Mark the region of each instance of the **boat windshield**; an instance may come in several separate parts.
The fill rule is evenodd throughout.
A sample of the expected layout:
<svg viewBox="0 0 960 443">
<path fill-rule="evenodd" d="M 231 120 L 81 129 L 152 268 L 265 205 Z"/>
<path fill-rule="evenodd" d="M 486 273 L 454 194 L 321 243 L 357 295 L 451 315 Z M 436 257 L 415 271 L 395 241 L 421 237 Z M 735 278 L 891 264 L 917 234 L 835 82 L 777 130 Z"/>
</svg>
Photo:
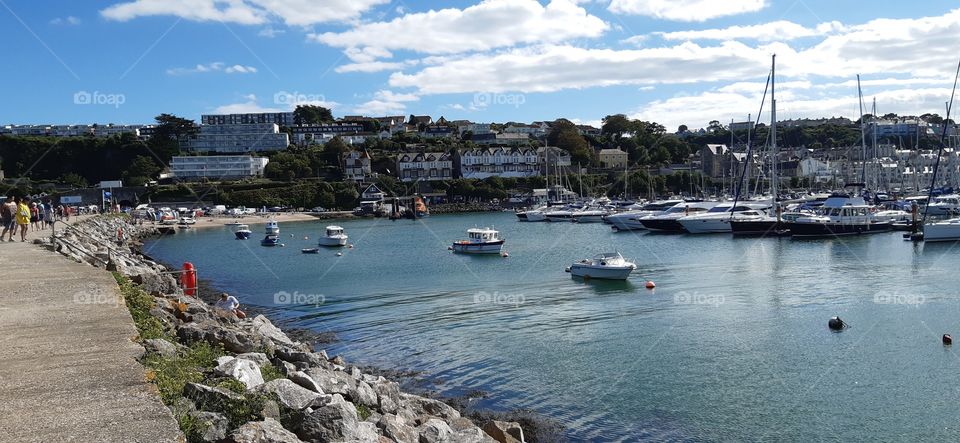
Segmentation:
<svg viewBox="0 0 960 443">
<path fill-rule="evenodd" d="M 708 212 L 712 213 L 729 212 L 731 208 L 731 206 L 725 205 L 719 205 L 710 209 Z"/>
</svg>

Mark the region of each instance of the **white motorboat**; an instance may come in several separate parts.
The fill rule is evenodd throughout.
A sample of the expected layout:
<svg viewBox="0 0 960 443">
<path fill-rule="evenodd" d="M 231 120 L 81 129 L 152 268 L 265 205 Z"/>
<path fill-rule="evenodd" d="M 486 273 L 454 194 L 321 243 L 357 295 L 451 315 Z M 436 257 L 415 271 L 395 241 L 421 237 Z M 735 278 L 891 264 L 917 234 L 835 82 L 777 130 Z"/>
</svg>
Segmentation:
<svg viewBox="0 0 960 443">
<path fill-rule="evenodd" d="M 543 215 L 543 211 L 547 208 L 546 204 L 538 207 L 522 210 L 520 210 L 515 213 L 519 221 L 546 221 L 545 217 Z"/>
<path fill-rule="evenodd" d="M 279 235 L 280 230 L 278 223 L 274 220 L 269 220 L 265 226 L 265 235 Z"/>
<path fill-rule="evenodd" d="M 249 228 L 249 225 L 241 224 L 237 226 L 236 231 L 234 231 L 236 239 L 247 240 L 251 236 L 252 232 Z"/>
<path fill-rule="evenodd" d="M 325 235 L 318 240 L 318 246 L 328 246 L 332 247 L 343 246 L 347 244 L 348 237 L 345 233 L 343 227 L 332 225 L 325 228 Z"/>
<path fill-rule="evenodd" d="M 636 267 L 635 263 L 628 261 L 623 258 L 621 254 L 615 252 L 613 253 L 604 253 L 596 255 L 590 259 L 585 259 L 572 264 L 567 270 L 574 276 L 589 279 L 626 280 Z"/>
<path fill-rule="evenodd" d="M 451 250 L 458 253 L 483 254 L 500 254 L 505 241 L 500 235 L 499 231 L 491 228 L 472 228 L 467 230 L 468 238 L 465 240 L 459 240 L 452 243 Z"/>
<path fill-rule="evenodd" d="M 588 208 L 572 213 L 572 221 L 576 223 L 601 223 L 604 221 L 604 217 L 610 213 L 609 211 L 601 208 Z"/>
<path fill-rule="evenodd" d="M 923 240 L 926 242 L 960 241 L 960 218 L 953 218 L 946 220 L 930 223 L 923 225 Z"/>
<path fill-rule="evenodd" d="M 815 215 L 802 216 L 786 224 L 792 236 L 797 237 L 827 237 L 847 235 L 855 235 L 891 231 L 893 222 L 888 218 L 876 218 L 876 207 L 866 203 L 862 197 L 856 196 L 852 197 L 844 194 L 834 194 L 824 202 L 819 214 Z"/>
<path fill-rule="evenodd" d="M 660 214 L 672 207 L 684 202 L 682 200 L 673 199 L 671 200 L 664 200 L 652 202 L 641 206 L 636 209 L 614 214 L 608 215 L 604 218 L 606 222 L 612 224 L 613 230 L 643 230 L 647 229 L 639 220 L 645 217 L 652 216 Z"/>
<path fill-rule="evenodd" d="M 722 203 L 712 208 L 708 212 L 683 217 L 678 220 L 685 230 L 692 234 L 717 233 L 727 233 L 731 232 L 731 220 L 736 214 L 751 210 L 762 210 L 768 207 L 770 203 L 744 202 L 738 202 L 735 207 L 733 202 Z"/>
<path fill-rule="evenodd" d="M 550 210 L 545 212 L 544 215 L 547 221 L 552 222 L 571 222 L 573 219 L 573 215 L 579 208 L 570 206 L 566 206 L 558 209 Z"/>
<path fill-rule="evenodd" d="M 682 224 L 680 224 L 679 219 L 688 216 L 699 213 L 704 213 L 708 211 L 719 204 L 718 202 L 684 202 L 674 206 L 658 215 L 645 217 L 639 220 L 649 231 L 681 233 L 686 231 Z"/>
</svg>

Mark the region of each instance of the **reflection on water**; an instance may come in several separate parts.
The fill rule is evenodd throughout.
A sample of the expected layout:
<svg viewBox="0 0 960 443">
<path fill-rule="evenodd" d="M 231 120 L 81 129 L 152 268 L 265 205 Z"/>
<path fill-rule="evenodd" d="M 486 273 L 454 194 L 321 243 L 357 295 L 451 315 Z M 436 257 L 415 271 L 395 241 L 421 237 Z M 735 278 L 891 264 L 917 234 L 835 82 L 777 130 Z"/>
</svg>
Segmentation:
<svg viewBox="0 0 960 443">
<path fill-rule="evenodd" d="M 444 390 L 480 389 L 494 394 L 481 403 L 500 408 L 531 408 L 562 420 L 575 440 L 812 440 L 825 438 L 871 440 L 892 436 L 926 440 L 956 440 L 960 434 L 954 425 L 956 390 L 943 385 L 942 374 L 956 371 L 960 360 L 939 344 L 939 334 L 958 331 L 957 252 L 952 243 L 914 245 L 895 233 L 821 240 L 614 233 L 604 224 L 518 223 L 512 214 L 437 216 L 421 221 L 354 220 L 341 222 L 355 247 L 301 255 L 300 248 L 313 246 L 324 225 L 316 222 L 282 225 L 283 248 L 260 248 L 257 239 L 237 241 L 227 229 L 195 230 L 149 243 L 149 253 L 171 264 L 191 260 L 205 277 L 249 303 L 270 306 L 298 326 L 334 332 L 343 340 L 328 350 L 362 363 L 425 371 L 448 382 L 437 387 Z M 563 271 L 576 260 L 616 250 L 639 265 L 627 282 L 576 279 Z M 496 226 L 504 236 L 510 257 L 455 255 L 447 247 L 473 226 Z M 276 303 L 279 292 L 323 296 L 324 303 Z M 855 326 L 839 335 L 828 332 L 825 320 L 837 314 Z M 656 290 L 645 289 L 645 280 L 656 281 Z"/>
</svg>

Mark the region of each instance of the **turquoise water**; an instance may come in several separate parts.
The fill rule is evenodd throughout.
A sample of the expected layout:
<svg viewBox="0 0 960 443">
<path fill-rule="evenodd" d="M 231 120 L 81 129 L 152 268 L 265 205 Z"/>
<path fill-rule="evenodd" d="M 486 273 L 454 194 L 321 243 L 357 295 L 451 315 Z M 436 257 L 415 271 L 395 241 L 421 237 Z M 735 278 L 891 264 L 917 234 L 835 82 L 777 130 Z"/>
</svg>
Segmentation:
<svg viewBox="0 0 960 443">
<path fill-rule="evenodd" d="M 317 255 L 301 254 L 300 248 L 313 247 L 326 222 L 282 223 L 283 248 L 261 248 L 258 225 L 251 241 L 235 241 L 229 228 L 183 232 L 148 243 L 147 253 L 170 264 L 193 261 L 202 277 L 237 295 L 244 303 L 275 307 L 295 325 L 338 334 L 341 341 L 327 350 L 355 362 L 391 368 L 415 369 L 447 381 L 437 388 L 456 392 L 477 389 L 492 393 L 482 404 L 504 409 L 530 408 L 565 423 L 573 440 L 602 441 L 672 440 L 677 441 L 721 441 L 900 440 L 953 441 L 960 439 L 958 416 L 960 354 L 940 343 L 941 333 L 960 334 L 957 290 L 960 250 L 952 244 L 913 245 L 894 233 L 831 240 L 741 239 L 726 235 L 666 235 L 612 232 L 606 224 L 519 223 L 511 213 L 434 216 L 421 221 L 355 220 L 341 222 L 355 248 L 323 251 Z M 577 259 L 613 249 L 636 261 L 639 267 L 627 282 L 578 281 L 563 270 Z M 469 227 L 493 225 L 504 234 L 509 258 L 453 255 L 446 247 Z M 830 333 L 825 322 L 836 314 L 853 326 L 842 333 Z M 656 281 L 656 290 L 644 289 L 646 279 Z"/>
</svg>

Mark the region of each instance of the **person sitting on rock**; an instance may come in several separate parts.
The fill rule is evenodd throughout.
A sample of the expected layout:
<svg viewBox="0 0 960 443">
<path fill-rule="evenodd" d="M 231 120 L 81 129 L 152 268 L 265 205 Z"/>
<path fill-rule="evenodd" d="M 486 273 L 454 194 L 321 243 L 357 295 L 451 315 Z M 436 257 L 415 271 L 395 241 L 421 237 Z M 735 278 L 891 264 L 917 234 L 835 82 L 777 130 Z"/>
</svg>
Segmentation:
<svg viewBox="0 0 960 443">
<path fill-rule="evenodd" d="M 224 292 L 221 295 L 219 300 L 215 304 L 215 309 L 231 313 L 242 319 L 246 317 L 245 313 L 239 309 L 240 304 L 237 298 Z"/>
</svg>

